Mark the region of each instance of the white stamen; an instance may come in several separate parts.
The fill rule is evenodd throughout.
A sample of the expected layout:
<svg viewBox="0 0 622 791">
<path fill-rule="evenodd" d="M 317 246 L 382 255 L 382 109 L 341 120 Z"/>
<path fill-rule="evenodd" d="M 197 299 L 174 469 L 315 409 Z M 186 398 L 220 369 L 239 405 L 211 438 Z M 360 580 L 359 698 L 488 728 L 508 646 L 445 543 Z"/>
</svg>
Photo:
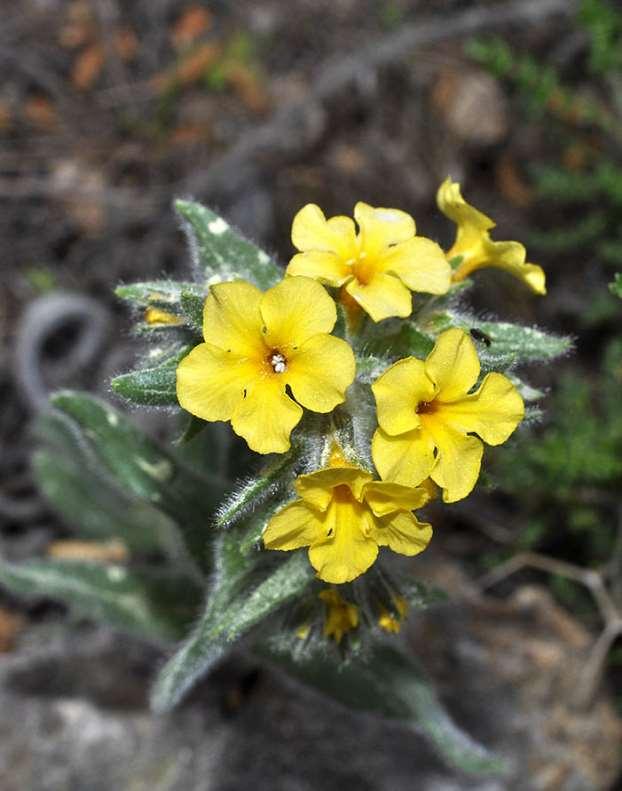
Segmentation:
<svg viewBox="0 0 622 791">
<path fill-rule="evenodd" d="M 286 360 L 284 356 L 280 353 L 277 352 L 272 354 L 270 358 L 270 362 L 272 366 L 275 373 L 283 373 L 286 369 Z"/>
</svg>

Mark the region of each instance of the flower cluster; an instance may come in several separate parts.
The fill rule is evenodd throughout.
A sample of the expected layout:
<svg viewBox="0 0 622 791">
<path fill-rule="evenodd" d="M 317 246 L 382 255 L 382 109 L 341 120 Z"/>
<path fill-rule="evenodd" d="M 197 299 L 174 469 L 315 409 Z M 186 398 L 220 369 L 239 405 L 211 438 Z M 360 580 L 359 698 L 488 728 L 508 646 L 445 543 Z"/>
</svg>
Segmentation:
<svg viewBox="0 0 622 791">
<path fill-rule="evenodd" d="M 524 401 L 513 383 L 505 374 L 489 371 L 483 376 L 476 346 L 466 327 L 455 326 L 432 333 L 430 353 L 390 357 L 370 381 L 356 372 L 368 338 L 385 319 L 416 321 L 412 293 L 441 297 L 477 269 L 494 266 L 509 271 L 537 293 L 546 293 L 542 268 L 526 262 L 525 248 L 517 242 L 494 242 L 489 235 L 494 223 L 462 198 L 459 185 L 447 179 L 436 196 L 440 210 L 458 226 L 454 244 L 446 252 L 433 240 L 417 235 L 414 220 L 403 211 L 356 203 L 353 219 L 343 216 L 327 217 L 314 203 L 301 208 L 293 220 L 292 241 L 296 250 L 281 281 L 265 291 L 242 279 L 211 285 L 203 308 L 203 342 L 191 350 L 177 367 L 177 397 L 182 408 L 205 421 L 228 421 L 253 451 L 262 454 L 292 452 L 292 438 L 304 437 L 303 410 L 325 415 L 322 432 L 323 449 L 315 466 L 302 459 L 303 470 L 293 483 L 292 498 L 270 517 L 262 536 L 267 550 L 290 551 L 305 548 L 318 578 L 334 585 L 352 582 L 371 568 L 383 547 L 405 556 L 415 556 L 428 546 L 433 528 L 412 513 L 426 504 L 438 486 L 446 504 L 465 498 L 477 483 L 485 444 L 498 445 L 507 440 L 524 417 Z M 334 587 L 319 594 L 327 609 L 326 634 L 338 640 L 359 624 L 358 607 L 343 600 Z M 349 442 L 340 427 L 347 418 L 355 425 L 364 388 L 375 401 L 375 418 L 367 436 L 366 449 Z M 396 632 L 408 604 L 398 595 L 392 612 L 380 610 L 377 619 L 380 628 Z M 350 316 L 354 308 L 360 315 L 357 324 L 337 319 Z M 339 420 L 331 419 L 337 407 Z"/>
</svg>

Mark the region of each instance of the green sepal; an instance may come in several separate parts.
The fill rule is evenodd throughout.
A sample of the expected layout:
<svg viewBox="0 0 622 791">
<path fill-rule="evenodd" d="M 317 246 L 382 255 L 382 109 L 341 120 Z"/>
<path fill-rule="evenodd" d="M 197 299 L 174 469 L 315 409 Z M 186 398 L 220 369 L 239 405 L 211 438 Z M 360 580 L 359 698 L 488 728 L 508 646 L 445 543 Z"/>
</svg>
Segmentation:
<svg viewBox="0 0 622 791">
<path fill-rule="evenodd" d="M 94 459 L 112 478 L 121 489 L 136 497 L 147 500 L 174 520 L 178 526 L 189 554 L 202 569 L 207 569 L 209 560 L 208 544 L 213 533 L 210 529 L 210 517 L 222 496 L 226 484 L 216 476 L 200 475 L 186 467 L 131 423 L 126 417 L 98 399 L 86 394 L 64 391 L 51 396 L 52 405 L 74 422 L 76 432 L 80 434 Z"/>
<path fill-rule="evenodd" d="M 314 653 L 296 652 L 295 657 L 275 640 L 266 640 L 256 645 L 255 652 L 259 657 L 283 669 L 293 677 L 320 691 L 349 708 L 372 714 L 380 715 L 400 723 L 418 735 L 422 732 L 449 764 L 465 773 L 480 776 L 500 774 L 506 769 L 504 763 L 484 747 L 473 740 L 455 724 L 441 704 L 418 662 L 389 643 L 377 643 L 368 650 L 343 662 L 332 652 Z"/>
<path fill-rule="evenodd" d="M 239 484 L 236 488 L 217 509 L 214 521 L 215 527 L 221 529 L 236 524 L 249 515 L 252 511 L 287 487 L 293 480 L 295 468 L 298 462 L 301 450 L 300 446 L 295 445 L 285 454 L 279 456 L 262 470 L 258 475 L 251 477 Z"/>
<path fill-rule="evenodd" d="M 189 282 L 181 282 L 170 280 L 159 280 L 133 283 L 119 286 L 115 289 L 115 295 L 139 308 L 146 308 L 152 306 L 178 313 L 182 292 L 192 292 L 200 294 L 201 290 L 196 284 Z"/>
<path fill-rule="evenodd" d="M 186 344 L 169 355 L 161 358 L 156 366 L 142 368 L 114 377 L 111 381 L 111 387 L 114 392 L 133 404 L 151 406 L 179 406 L 176 391 L 176 371 L 180 361 L 190 352 L 193 346 Z"/>
<path fill-rule="evenodd" d="M 238 279 L 248 280 L 262 289 L 268 289 L 282 278 L 283 272 L 270 256 L 231 227 L 229 223 L 208 208 L 194 201 L 176 200 L 174 206 L 182 220 L 189 243 L 194 263 L 207 284 Z"/>
<path fill-rule="evenodd" d="M 61 600 L 82 616 L 106 623 L 149 640 L 166 643 L 180 639 L 192 622 L 201 603 L 202 591 L 189 577 L 173 572 L 145 567 L 127 568 L 121 565 L 106 565 L 82 562 L 47 559 L 15 564 L 0 561 L 0 583 L 14 593 L 27 596 L 44 596 Z"/>
<path fill-rule="evenodd" d="M 305 552 L 294 552 L 276 566 L 274 562 L 282 558 L 265 558 L 266 553 L 243 553 L 239 546 L 244 544 L 244 534 L 235 528 L 220 534 L 215 546 L 214 572 L 204 611 L 192 634 L 166 664 L 158 676 L 151 697 L 152 708 L 156 712 L 164 712 L 174 707 L 199 678 L 209 671 L 241 639 L 252 629 L 289 602 L 300 597 L 315 575 Z M 263 561 L 269 563 L 267 568 L 257 568 Z"/>
<path fill-rule="evenodd" d="M 192 291 L 183 290 L 180 299 L 181 309 L 190 327 L 202 335 L 203 329 L 203 312 L 205 301 L 205 297 Z"/>
</svg>

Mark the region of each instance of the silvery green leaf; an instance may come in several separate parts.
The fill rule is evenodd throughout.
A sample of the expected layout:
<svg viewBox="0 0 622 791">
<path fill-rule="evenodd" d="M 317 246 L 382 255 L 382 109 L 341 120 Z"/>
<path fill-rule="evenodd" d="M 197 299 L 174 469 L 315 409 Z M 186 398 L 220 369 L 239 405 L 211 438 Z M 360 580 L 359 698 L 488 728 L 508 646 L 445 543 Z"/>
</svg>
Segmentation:
<svg viewBox="0 0 622 791">
<path fill-rule="evenodd" d="M 164 712 L 175 706 L 200 677 L 207 673 L 230 649 L 252 629 L 289 602 L 299 597 L 313 579 L 313 572 L 305 552 L 291 553 L 277 566 L 270 557 L 268 569 L 258 570 L 255 565 L 263 557 L 242 552 L 239 545 L 244 545 L 244 537 L 235 528 L 220 534 L 215 547 L 214 572 L 204 611 L 190 636 L 162 669 L 152 692 L 152 708 L 157 712 Z"/>
<path fill-rule="evenodd" d="M 203 310 L 205 302 L 205 296 L 184 289 L 181 294 L 181 309 L 186 319 L 188 324 L 202 336 L 203 328 Z"/>
<path fill-rule="evenodd" d="M 118 538 L 132 550 L 143 552 L 164 551 L 173 558 L 179 557 L 179 548 L 175 546 L 173 522 L 147 502 L 130 497 L 91 467 L 80 450 L 73 448 L 71 454 L 66 454 L 66 445 L 63 453 L 40 450 L 33 455 L 33 466 L 36 482 L 54 508 L 78 534 L 92 539 L 103 540 Z"/>
<path fill-rule="evenodd" d="M 609 286 L 610 289 L 613 294 L 621 298 L 622 298 L 622 273 L 615 273 L 614 280 Z"/>
<path fill-rule="evenodd" d="M 202 293 L 202 289 L 194 283 L 188 282 L 179 282 L 171 280 L 159 280 L 133 283 L 119 286 L 115 289 L 116 296 L 140 308 L 154 306 L 177 312 L 179 308 L 182 291 Z"/>
<path fill-rule="evenodd" d="M 293 677 L 315 688 L 347 707 L 394 720 L 418 735 L 423 734 L 449 764 L 468 774 L 482 776 L 503 773 L 504 763 L 459 728 L 444 709 L 425 674 L 417 661 L 387 642 L 374 645 L 368 651 L 343 661 L 338 655 L 327 652 L 308 654 L 298 651 L 295 657 L 275 640 L 264 640 L 255 648 L 258 656 L 282 668 Z"/>
<path fill-rule="evenodd" d="M 186 356 L 193 347 L 189 345 L 185 345 L 161 359 L 159 357 L 157 365 L 142 368 L 114 377 L 111 382 L 112 390 L 130 402 L 138 405 L 155 406 L 179 406 L 176 391 L 176 371 L 180 361 Z"/>
<path fill-rule="evenodd" d="M 208 568 L 208 546 L 213 536 L 211 525 L 212 515 L 227 485 L 219 478 L 189 469 L 137 428 L 128 418 L 100 400 L 87 394 L 64 391 L 54 395 L 51 400 L 54 406 L 71 420 L 92 458 L 121 489 L 134 496 L 146 500 L 168 515 L 178 526 L 189 554 L 201 568 Z"/>
<path fill-rule="evenodd" d="M 241 279 L 248 280 L 262 289 L 269 288 L 281 279 L 283 272 L 270 256 L 254 244 L 247 240 L 224 219 L 206 207 L 196 202 L 187 200 L 176 200 L 174 206 L 183 221 L 183 225 L 189 242 L 194 263 L 207 285 L 219 282 Z"/>
<path fill-rule="evenodd" d="M 288 453 L 277 456 L 274 460 L 263 468 L 260 473 L 241 482 L 235 488 L 219 506 L 216 512 L 214 523 L 217 528 L 225 528 L 237 523 L 248 516 L 251 512 L 284 489 L 292 482 L 296 465 L 299 459 L 301 448 L 298 444 L 294 444 Z"/>
<path fill-rule="evenodd" d="M 167 643 L 181 638 L 192 622 L 201 600 L 202 592 L 189 577 L 165 570 L 148 568 L 129 568 L 119 565 L 104 565 L 83 562 L 47 559 L 18 564 L 13 564 L 0 561 L 0 583 L 14 593 L 29 596 L 44 596 L 61 600 L 81 615 L 97 621 L 102 621 L 145 638 Z"/>
</svg>

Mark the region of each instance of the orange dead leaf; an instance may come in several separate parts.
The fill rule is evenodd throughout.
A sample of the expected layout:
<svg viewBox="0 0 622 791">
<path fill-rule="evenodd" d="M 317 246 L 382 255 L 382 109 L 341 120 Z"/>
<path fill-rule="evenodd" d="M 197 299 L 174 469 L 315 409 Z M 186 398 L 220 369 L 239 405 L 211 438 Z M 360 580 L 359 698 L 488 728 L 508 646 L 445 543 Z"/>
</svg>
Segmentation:
<svg viewBox="0 0 622 791">
<path fill-rule="evenodd" d="M 208 68 L 214 64 L 221 56 L 221 47 L 214 44 L 203 44 L 178 61 L 173 67 L 163 74 L 155 76 L 152 81 L 153 88 L 158 92 L 164 92 L 177 85 L 189 85 L 202 78 Z"/>
<path fill-rule="evenodd" d="M 103 48 L 99 42 L 90 46 L 79 54 L 74 63 L 71 76 L 71 80 L 74 86 L 80 90 L 87 90 L 93 85 L 100 75 L 105 62 L 105 56 Z"/>
<path fill-rule="evenodd" d="M 114 46 L 119 56 L 123 61 L 128 62 L 134 59 L 138 50 L 138 40 L 134 32 L 129 28 L 121 28 L 116 31 L 114 35 Z"/>
<path fill-rule="evenodd" d="M 0 132 L 6 131 L 10 128 L 12 121 L 12 113 L 9 104 L 3 101 L 0 101 Z"/>
<path fill-rule="evenodd" d="M 42 129 L 47 130 L 53 129 L 58 123 L 58 118 L 56 110 L 50 100 L 42 96 L 35 96 L 26 100 L 23 107 L 23 114 L 27 121 L 36 126 Z"/>
<path fill-rule="evenodd" d="M 13 649 L 17 635 L 24 628 L 24 620 L 19 615 L 15 614 L 4 608 L 0 608 L 0 653 L 8 653 Z"/>
<path fill-rule="evenodd" d="M 92 11 L 88 3 L 83 0 L 77 0 L 77 2 L 72 2 L 69 6 L 66 13 L 65 22 L 62 26 L 59 33 L 59 42 L 62 47 L 69 49 L 74 49 L 85 46 L 93 40 L 95 33 L 95 26 Z"/>
<path fill-rule="evenodd" d="M 104 542 L 69 540 L 59 540 L 51 543 L 47 550 L 48 555 L 57 559 L 72 561 L 82 561 L 100 563 L 122 563 L 128 561 L 128 549 L 121 541 L 115 540 Z"/>
<path fill-rule="evenodd" d="M 499 159 L 496 170 L 496 176 L 498 185 L 501 192 L 508 201 L 519 208 L 524 208 L 532 204 L 533 199 L 533 195 L 532 191 L 523 180 L 514 161 L 509 156 L 505 155 Z"/>
<path fill-rule="evenodd" d="M 269 103 L 269 99 L 267 93 L 256 72 L 241 64 L 231 65 L 227 70 L 227 80 L 231 85 L 236 93 L 245 105 L 252 111 L 258 113 L 263 113 L 268 109 Z"/>
<path fill-rule="evenodd" d="M 212 20 L 209 11 L 201 5 L 192 5 L 183 13 L 174 26 L 171 35 L 173 45 L 178 49 L 188 46 L 193 43 L 204 33 L 211 27 Z"/>
</svg>

